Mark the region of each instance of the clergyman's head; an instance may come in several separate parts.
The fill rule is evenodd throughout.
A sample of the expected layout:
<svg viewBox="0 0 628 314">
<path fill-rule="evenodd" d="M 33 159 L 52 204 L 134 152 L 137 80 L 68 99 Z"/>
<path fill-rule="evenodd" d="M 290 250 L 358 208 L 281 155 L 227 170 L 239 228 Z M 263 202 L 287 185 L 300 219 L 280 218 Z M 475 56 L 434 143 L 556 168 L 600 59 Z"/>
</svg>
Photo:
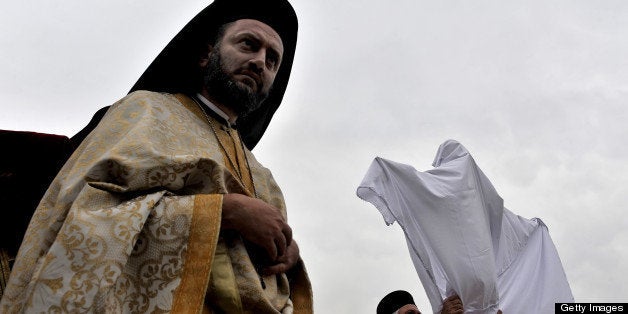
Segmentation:
<svg viewBox="0 0 628 314">
<path fill-rule="evenodd" d="M 283 100 L 290 76 L 297 44 L 298 20 L 294 9 L 288 0 L 214 0 L 189 21 L 166 46 L 145 71 L 132 88 L 130 92 L 142 90 L 174 94 L 180 93 L 190 96 L 200 93 L 230 117 L 228 119 L 237 118 L 238 130 L 246 147 L 252 150 L 262 137 Z M 258 76 L 249 73 L 260 69 L 241 64 L 244 51 L 238 51 L 235 55 L 227 49 L 235 47 L 228 34 L 236 33 L 235 27 L 244 27 L 253 34 L 252 39 L 262 36 L 262 46 L 254 47 L 255 51 L 266 54 L 271 42 L 275 52 L 279 57 L 277 69 L 269 71 L 267 66 Z M 214 58 L 213 63 L 223 66 L 212 66 L 213 75 L 209 75 L 210 56 Z M 264 56 L 264 62 L 274 63 L 272 55 Z M 223 36 L 215 36 L 221 28 Z M 208 84 L 204 84 L 204 76 L 208 76 Z M 246 45 L 256 41 L 248 41 L 240 43 Z M 205 85 L 218 87 L 208 89 Z M 222 75 L 214 69 L 221 69 Z M 231 92 L 235 90 L 248 92 Z M 241 113 L 250 112 L 244 116 Z M 250 25 L 259 23 L 263 25 Z"/>
<path fill-rule="evenodd" d="M 199 64 L 205 74 L 201 94 L 219 106 L 225 107 L 237 116 L 243 116 L 258 108 L 269 94 L 281 63 L 284 49 L 282 41 L 278 33 L 268 25 L 255 19 L 241 19 L 224 25 L 218 30 L 215 40 L 209 45 L 206 53 L 201 56 Z"/>
<path fill-rule="evenodd" d="M 391 314 L 395 313 L 400 314 L 421 314 L 418 308 L 415 304 L 411 294 L 409 292 L 402 290 L 398 290 L 390 293 L 383 298 L 379 303 L 377 307 L 377 314 Z"/>
</svg>

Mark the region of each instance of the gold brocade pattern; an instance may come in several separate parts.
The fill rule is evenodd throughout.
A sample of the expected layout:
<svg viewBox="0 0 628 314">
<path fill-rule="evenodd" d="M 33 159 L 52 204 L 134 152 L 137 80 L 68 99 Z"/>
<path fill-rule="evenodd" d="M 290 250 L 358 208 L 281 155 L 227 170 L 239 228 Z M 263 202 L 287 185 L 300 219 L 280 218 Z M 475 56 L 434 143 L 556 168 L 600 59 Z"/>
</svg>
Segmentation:
<svg viewBox="0 0 628 314">
<path fill-rule="evenodd" d="M 227 265 L 216 263 L 213 270 L 219 270 L 222 274 L 213 276 L 208 297 L 208 301 L 220 307 L 223 312 L 230 313 L 244 312 L 249 313 L 280 313 L 293 313 L 293 305 L 289 298 L 291 294 L 288 278 L 284 275 L 262 277 L 266 288 L 262 288 L 260 277 L 256 270 L 250 254 L 242 240 L 238 237 L 223 235 L 219 241 L 216 256 L 217 261 L 230 261 Z M 214 127 L 215 133 L 224 148 L 223 153 L 223 163 L 233 174 L 240 173 L 243 177 L 235 176 L 240 179 L 244 189 L 240 193 L 253 197 L 257 188 L 265 195 L 273 197 L 263 199 L 280 209 L 284 218 L 287 218 L 282 194 L 266 168 L 252 165 L 259 165 L 250 152 L 244 149 L 237 130 L 224 125 L 214 118 L 203 114 L 193 100 L 177 93 L 176 98 L 191 111 L 204 119 L 210 119 Z M 257 168 L 261 172 L 255 175 L 249 172 L 249 165 L 253 173 Z M 252 178 L 266 178 L 267 182 L 262 180 L 253 182 Z M 239 169 L 233 169 L 229 157 Z M 251 163 L 247 166 L 247 159 Z M 274 202 L 268 201 L 274 198 Z M 309 281 L 307 285 L 309 291 Z"/>
<path fill-rule="evenodd" d="M 246 189 L 225 165 L 220 148 L 204 121 L 172 95 L 137 90 L 113 105 L 101 122 L 74 153 L 55 179 L 34 214 L 15 262 L 0 308 L 0 312 L 63 312 L 156 313 L 183 310 L 200 311 L 218 241 L 221 203 L 215 198 L 225 193 L 233 192 L 242 193 Z M 269 171 L 256 162 L 252 154 L 246 151 L 260 198 L 285 212 L 283 198 Z M 291 287 L 294 295 L 311 295 L 311 288 L 307 282 Z M 276 307 L 263 296 L 258 304 L 266 304 L 267 309 Z M 242 275 L 238 261 L 233 268 L 237 277 Z M 243 267 L 244 274 L 251 269 Z"/>
<path fill-rule="evenodd" d="M 210 195 L 198 195 L 195 197 L 194 210 L 194 218 L 190 230 L 189 252 L 186 258 L 184 270 L 182 276 L 182 283 L 177 289 L 172 310 L 175 313 L 199 313 L 202 309 L 203 301 L 205 294 L 195 293 L 195 289 L 208 287 L 210 270 L 212 265 L 212 253 L 215 251 L 217 243 L 217 237 L 209 241 L 205 237 L 206 234 L 217 234 L 216 224 L 211 221 L 220 221 L 222 199 L 222 195 L 218 194 L 212 194 Z M 203 230 L 208 228 L 216 230 Z"/>
</svg>

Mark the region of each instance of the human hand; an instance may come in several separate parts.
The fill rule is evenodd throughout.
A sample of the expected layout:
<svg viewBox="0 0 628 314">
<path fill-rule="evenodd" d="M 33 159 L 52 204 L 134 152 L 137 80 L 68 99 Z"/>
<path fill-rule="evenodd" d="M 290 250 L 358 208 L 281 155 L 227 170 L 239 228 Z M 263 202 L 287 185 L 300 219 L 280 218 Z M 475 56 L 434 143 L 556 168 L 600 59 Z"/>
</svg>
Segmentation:
<svg viewBox="0 0 628 314">
<path fill-rule="evenodd" d="M 263 269 L 263 275 L 272 275 L 286 272 L 296 265 L 300 257 L 300 252 L 296 241 L 292 240 L 292 241 L 287 247 L 286 254 L 280 256 L 273 262 L 268 266 Z"/>
<path fill-rule="evenodd" d="M 464 313 L 463 306 L 461 299 L 456 295 L 454 295 L 447 298 L 443 301 L 443 308 L 441 312 L 441 314 L 460 314 Z"/>
<path fill-rule="evenodd" d="M 277 208 L 264 202 L 264 201 L 241 194 L 233 193 L 223 195 L 221 228 L 228 230 L 235 230 L 246 240 L 262 248 L 268 255 L 269 260 L 275 261 L 286 253 L 286 249 L 292 242 L 292 230 L 286 222 Z"/>
</svg>

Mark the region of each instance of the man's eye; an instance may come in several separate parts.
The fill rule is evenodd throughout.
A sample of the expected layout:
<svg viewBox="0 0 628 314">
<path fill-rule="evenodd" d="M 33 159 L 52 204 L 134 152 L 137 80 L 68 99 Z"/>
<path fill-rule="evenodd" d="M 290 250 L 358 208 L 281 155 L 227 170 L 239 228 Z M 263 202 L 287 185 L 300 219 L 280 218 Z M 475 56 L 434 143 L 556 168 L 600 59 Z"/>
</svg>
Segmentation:
<svg viewBox="0 0 628 314">
<path fill-rule="evenodd" d="M 274 58 L 268 58 L 267 61 L 268 65 L 270 68 L 274 68 L 277 63 L 277 60 Z"/>
<path fill-rule="evenodd" d="M 269 68 L 274 69 L 278 68 L 279 66 L 280 61 L 278 55 L 271 50 L 270 49 L 267 55 L 267 63 Z"/>
<path fill-rule="evenodd" d="M 254 44 L 255 44 L 252 40 L 248 39 L 243 39 L 241 43 L 246 47 L 249 48 L 253 48 Z"/>
</svg>

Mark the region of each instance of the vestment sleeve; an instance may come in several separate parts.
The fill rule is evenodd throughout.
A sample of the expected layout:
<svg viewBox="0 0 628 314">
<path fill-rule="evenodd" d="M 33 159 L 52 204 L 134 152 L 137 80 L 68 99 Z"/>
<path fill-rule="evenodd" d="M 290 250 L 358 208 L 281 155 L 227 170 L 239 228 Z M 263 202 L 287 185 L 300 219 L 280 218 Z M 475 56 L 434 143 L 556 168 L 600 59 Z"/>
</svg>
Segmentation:
<svg viewBox="0 0 628 314">
<path fill-rule="evenodd" d="M 4 312 L 82 311 L 109 312 L 198 311 L 202 305 L 219 231 L 222 197 L 226 190 L 225 169 L 217 162 L 212 147 L 198 143 L 200 128 L 185 110 L 170 96 L 157 93 L 136 92 L 117 102 L 69 160 L 55 179 L 35 212 L 20 250 L 1 306 Z"/>
</svg>

